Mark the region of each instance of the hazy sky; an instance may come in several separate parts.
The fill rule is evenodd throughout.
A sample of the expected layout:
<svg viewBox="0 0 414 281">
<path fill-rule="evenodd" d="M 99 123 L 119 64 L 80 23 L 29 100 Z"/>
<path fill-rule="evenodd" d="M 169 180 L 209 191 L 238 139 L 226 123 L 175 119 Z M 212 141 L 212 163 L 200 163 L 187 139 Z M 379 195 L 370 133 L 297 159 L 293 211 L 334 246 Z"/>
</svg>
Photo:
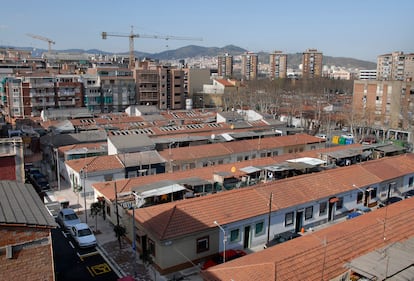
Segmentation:
<svg viewBox="0 0 414 281">
<path fill-rule="evenodd" d="M 135 34 L 202 38 L 202 41 L 167 40 L 144 38 L 135 39 L 135 50 L 152 53 L 175 49 L 189 44 L 210 47 L 222 47 L 232 44 L 254 52 L 280 50 L 286 53 L 302 52 L 309 48 L 316 48 L 326 56 L 347 57 L 375 61 L 378 55 L 395 51 L 414 52 L 414 0 L 358 0 L 338 1 L 312 0 L 314 1 L 290 0 L 283 1 L 205 0 L 122 0 L 116 1 L 98 0 L 73 0 L 69 1 L 45 0 L 22 0 L 17 2 L 2 5 L 0 21 L 0 45 L 48 49 L 47 42 L 31 38 L 25 34 L 30 33 L 53 39 L 56 43 L 52 48 L 58 50 L 73 48 L 86 49 L 98 49 L 111 52 L 127 52 L 129 48 L 128 38 L 108 37 L 107 41 L 101 38 L 101 31 L 128 35 L 133 25 Z"/>
</svg>

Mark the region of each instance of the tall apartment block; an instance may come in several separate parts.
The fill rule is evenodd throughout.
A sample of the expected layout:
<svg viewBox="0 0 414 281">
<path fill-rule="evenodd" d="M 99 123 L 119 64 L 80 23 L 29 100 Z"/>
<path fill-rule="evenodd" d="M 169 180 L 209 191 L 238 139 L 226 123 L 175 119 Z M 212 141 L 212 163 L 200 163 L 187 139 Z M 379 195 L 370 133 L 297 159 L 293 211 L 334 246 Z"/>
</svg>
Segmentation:
<svg viewBox="0 0 414 281">
<path fill-rule="evenodd" d="M 88 75 L 97 75 L 101 90 L 101 111 L 105 113 L 108 112 L 120 112 L 125 110 L 129 106 L 136 103 L 135 82 L 132 71 L 128 68 L 122 67 L 103 65 L 88 69 Z"/>
<path fill-rule="evenodd" d="M 252 52 L 248 52 L 241 55 L 242 58 L 241 73 L 243 79 L 248 80 L 254 80 L 257 78 L 258 70 L 258 55 Z"/>
<path fill-rule="evenodd" d="M 226 54 L 218 56 L 218 76 L 220 77 L 227 78 L 231 78 L 233 75 L 233 56 L 232 56 L 227 53 Z"/>
<path fill-rule="evenodd" d="M 274 51 L 274 52 L 270 54 L 269 62 L 270 68 L 270 78 L 272 79 L 285 78 L 287 77 L 287 54 L 284 54 L 280 51 Z"/>
<path fill-rule="evenodd" d="M 303 51 L 302 60 L 302 77 L 305 78 L 312 78 L 321 77 L 322 75 L 322 68 L 323 54 L 316 49 L 307 49 L 304 53 Z"/>
<path fill-rule="evenodd" d="M 409 129 L 412 125 L 413 120 L 412 115 L 414 112 L 414 82 L 410 81 L 391 81 L 355 80 L 353 90 L 353 112 L 355 121 L 362 126 L 381 127 L 385 129 L 396 129 L 405 130 Z"/>
<path fill-rule="evenodd" d="M 160 84 L 159 103 L 158 105 L 159 109 L 163 110 L 172 109 L 170 110 L 179 109 L 185 109 L 184 78 L 184 71 L 181 69 L 175 69 L 168 66 L 164 66 L 159 68 Z"/>
<path fill-rule="evenodd" d="M 405 54 L 402 52 L 395 52 L 387 54 L 381 55 L 377 57 L 377 80 L 397 80 L 402 81 L 407 80 L 412 81 L 414 76 L 414 53 L 409 54 Z"/>
</svg>

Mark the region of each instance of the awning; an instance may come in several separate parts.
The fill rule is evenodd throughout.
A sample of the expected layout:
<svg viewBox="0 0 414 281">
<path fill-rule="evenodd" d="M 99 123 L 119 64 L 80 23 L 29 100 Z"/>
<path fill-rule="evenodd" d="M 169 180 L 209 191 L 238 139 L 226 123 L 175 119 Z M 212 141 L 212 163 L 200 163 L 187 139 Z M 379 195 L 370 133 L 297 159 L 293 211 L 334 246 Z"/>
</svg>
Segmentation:
<svg viewBox="0 0 414 281">
<path fill-rule="evenodd" d="M 329 203 L 335 203 L 339 201 L 340 200 L 336 197 L 331 198 L 329 199 Z"/>
<path fill-rule="evenodd" d="M 183 186 L 178 184 L 173 184 L 171 185 L 166 186 L 158 188 L 157 188 L 143 192 L 139 195 L 143 198 L 151 197 L 155 196 L 159 196 L 163 195 L 168 194 L 179 191 L 185 190 L 187 189 Z"/>
<path fill-rule="evenodd" d="M 248 166 L 246 167 L 240 168 L 239 170 L 248 174 L 260 171 L 262 170 L 253 166 Z"/>
</svg>

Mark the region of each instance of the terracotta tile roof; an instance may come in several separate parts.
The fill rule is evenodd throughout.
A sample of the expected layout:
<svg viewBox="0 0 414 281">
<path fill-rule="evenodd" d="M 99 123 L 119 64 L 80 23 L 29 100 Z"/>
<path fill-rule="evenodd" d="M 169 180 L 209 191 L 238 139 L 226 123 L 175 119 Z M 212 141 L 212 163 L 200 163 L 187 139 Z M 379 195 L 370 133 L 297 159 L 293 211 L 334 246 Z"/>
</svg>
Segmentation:
<svg viewBox="0 0 414 281">
<path fill-rule="evenodd" d="M 414 213 L 414 198 L 410 198 L 352 219 L 331 226 L 311 233 L 307 233 L 303 236 L 229 262 L 211 268 L 202 274 L 205 280 L 242 280 L 257 281 L 292 280 L 331 280 L 347 271 L 346 264 L 355 258 L 395 242 L 402 241 L 414 236 L 414 224 L 412 220 Z"/>
<path fill-rule="evenodd" d="M 309 174 L 271 182 L 246 188 L 213 194 L 202 197 L 163 204 L 136 210 L 136 219 L 149 230 L 158 234 L 159 240 L 168 239 L 200 231 L 214 226 L 211 217 L 224 224 L 264 214 L 268 212 L 267 204 L 271 193 L 273 192 L 272 211 L 326 198 L 333 195 L 355 189 L 354 185 L 361 187 L 381 182 L 382 179 L 364 169 L 363 163 L 317 173 Z M 378 160 L 371 160 L 379 166 L 387 162 L 390 158 L 383 158 Z M 414 155 L 408 156 L 395 156 L 408 161 L 414 162 Z"/>
<path fill-rule="evenodd" d="M 224 155 L 228 155 L 234 153 L 239 153 L 257 150 L 260 149 L 272 149 L 279 148 L 291 145 L 296 145 L 312 143 L 320 143 L 322 139 L 305 134 L 298 134 L 295 135 L 271 137 L 267 137 L 259 139 L 245 140 L 231 142 L 210 144 L 204 145 L 186 147 L 172 148 L 170 156 L 170 150 L 165 150 L 160 152 L 161 156 L 168 160 L 171 159 L 175 161 L 179 161 L 209 157 L 216 157 Z"/>
<path fill-rule="evenodd" d="M 167 180 L 177 180 L 195 177 L 206 180 L 212 180 L 213 176 L 212 174 L 216 172 L 230 172 L 232 167 L 236 167 L 236 172 L 232 174 L 236 177 L 246 174 L 238 169 L 252 165 L 258 166 L 274 164 L 276 161 L 272 158 L 261 158 L 257 159 L 234 163 L 206 167 L 187 170 L 174 172 L 175 173 L 164 173 L 140 177 L 125 179 L 116 181 L 118 192 L 129 192 L 133 190 L 139 191 L 139 187 L 151 183 Z M 100 193 L 109 200 L 114 200 L 114 187 L 113 182 L 101 182 L 93 184 L 93 187 Z"/>
<path fill-rule="evenodd" d="M 74 171 L 79 172 L 86 167 L 88 173 L 89 172 L 105 171 L 110 170 L 123 169 L 124 167 L 123 165 L 116 155 L 103 155 L 105 156 L 86 157 L 88 158 L 77 159 L 65 161 L 65 164 L 72 168 Z"/>
<path fill-rule="evenodd" d="M 89 148 L 87 149 L 101 148 L 103 144 L 104 145 L 108 145 L 107 144 L 106 142 L 98 142 L 96 143 L 87 143 L 68 145 L 59 147 L 58 150 L 59 152 L 64 153 L 64 152 L 76 149 Z"/>
<path fill-rule="evenodd" d="M 139 187 L 146 184 L 166 180 L 176 180 L 194 177 L 196 177 L 207 180 L 212 180 L 212 174 L 216 172 L 230 172 L 233 166 L 237 171 L 233 173 L 234 177 L 240 177 L 246 174 L 239 169 L 249 166 L 265 166 L 283 162 L 283 161 L 300 157 L 312 157 L 319 158 L 319 154 L 326 151 L 328 149 L 320 149 L 318 150 L 305 151 L 303 152 L 294 154 L 286 154 L 278 156 L 261 158 L 239 162 L 217 165 L 206 167 L 174 172 L 175 173 L 166 173 L 126 179 L 117 181 L 118 188 L 118 192 L 129 192 L 133 190 L 139 191 Z M 109 200 L 115 200 L 113 183 L 107 182 L 93 184 L 93 187 L 100 193 Z M 340 146 L 329 148 L 329 151 L 334 151 L 352 148 L 362 148 L 361 144 L 351 144 L 353 145 Z"/>
<path fill-rule="evenodd" d="M 226 87 L 235 87 L 235 84 L 230 81 L 226 79 L 215 79 L 216 81 Z"/>
</svg>

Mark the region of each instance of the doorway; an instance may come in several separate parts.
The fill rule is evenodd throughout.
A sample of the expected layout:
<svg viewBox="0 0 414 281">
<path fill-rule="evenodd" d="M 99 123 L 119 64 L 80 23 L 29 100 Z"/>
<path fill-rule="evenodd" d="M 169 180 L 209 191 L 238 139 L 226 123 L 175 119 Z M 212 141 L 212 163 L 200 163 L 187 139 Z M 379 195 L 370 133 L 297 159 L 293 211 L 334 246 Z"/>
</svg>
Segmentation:
<svg viewBox="0 0 414 281">
<path fill-rule="evenodd" d="M 244 229 L 244 239 L 243 246 L 245 249 L 250 247 L 250 232 L 251 228 L 250 226 L 246 226 Z"/>
<path fill-rule="evenodd" d="M 303 210 L 300 210 L 296 212 L 295 228 L 295 232 L 300 232 L 302 227 L 303 227 Z"/>
</svg>

